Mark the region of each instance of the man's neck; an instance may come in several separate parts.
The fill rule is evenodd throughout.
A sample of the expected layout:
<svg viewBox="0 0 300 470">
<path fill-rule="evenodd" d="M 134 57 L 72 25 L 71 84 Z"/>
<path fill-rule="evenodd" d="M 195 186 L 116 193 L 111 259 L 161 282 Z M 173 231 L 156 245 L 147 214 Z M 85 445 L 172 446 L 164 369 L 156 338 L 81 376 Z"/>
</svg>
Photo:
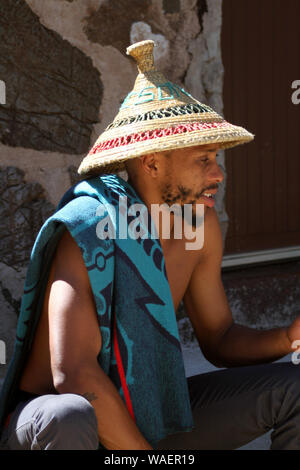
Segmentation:
<svg viewBox="0 0 300 470">
<path fill-rule="evenodd" d="M 148 185 L 143 182 L 139 184 L 138 182 L 132 181 L 129 177 L 128 183 L 135 191 L 147 208 L 148 212 L 153 216 L 152 207 L 155 204 L 159 206 L 163 204 L 163 202 L 157 190 L 153 188 L 149 188 Z M 162 229 L 163 229 L 162 225 L 158 220 L 156 224 L 155 222 L 156 229 L 158 232 L 160 241 L 162 246 L 170 245 L 170 240 L 174 239 L 174 214 L 168 212 L 168 216 L 170 221 L 170 239 L 164 237 Z M 164 210 L 168 211 L 167 209 Z"/>
</svg>

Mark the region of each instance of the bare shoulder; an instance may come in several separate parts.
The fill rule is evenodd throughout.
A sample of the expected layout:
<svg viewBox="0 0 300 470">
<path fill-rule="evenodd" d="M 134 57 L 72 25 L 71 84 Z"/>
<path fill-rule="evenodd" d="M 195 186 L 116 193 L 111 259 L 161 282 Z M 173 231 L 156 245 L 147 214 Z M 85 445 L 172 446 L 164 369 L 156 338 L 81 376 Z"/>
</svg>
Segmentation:
<svg viewBox="0 0 300 470">
<path fill-rule="evenodd" d="M 72 284 L 77 281 L 81 285 L 85 287 L 89 284 L 88 276 L 81 250 L 75 240 L 67 229 L 66 229 L 60 239 L 57 246 L 53 262 L 53 267 L 55 274 L 55 279 L 59 279 L 61 277 L 66 281 L 71 280 Z"/>
<path fill-rule="evenodd" d="M 67 256 L 71 254 L 71 253 L 74 254 L 80 252 L 80 249 L 76 242 L 68 230 L 66 229 L 63 233 L 58 243 L 56 253 L 59 256 L 63 256 L 63 255 Z"/>
<path fill-rule="evenodd" d="M 205 215 L 204 222 L 204 244 L 202 250 L 199 251 L 199 263 L 208 262 L 209 260 L 213 261 L 213 260 L 217 263 L 221 263 L 223 252 L 223 242 L 221 229 L 219 219 L 216 211 L 214 208 L 210 208 Z"/>
</svg>

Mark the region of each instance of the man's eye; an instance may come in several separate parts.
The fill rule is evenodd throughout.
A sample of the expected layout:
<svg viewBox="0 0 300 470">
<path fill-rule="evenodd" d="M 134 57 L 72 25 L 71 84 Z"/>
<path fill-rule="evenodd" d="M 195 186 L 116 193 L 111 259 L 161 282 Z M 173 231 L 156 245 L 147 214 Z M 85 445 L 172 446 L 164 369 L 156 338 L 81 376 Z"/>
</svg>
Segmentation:
<svg viewBox="0 0 300 470">
<path fill-rule="evenodd" d="M 207 162 L 210 160 L 208 158 L 204 158 L 200 160 L 203 162 Z"/>
</svg>

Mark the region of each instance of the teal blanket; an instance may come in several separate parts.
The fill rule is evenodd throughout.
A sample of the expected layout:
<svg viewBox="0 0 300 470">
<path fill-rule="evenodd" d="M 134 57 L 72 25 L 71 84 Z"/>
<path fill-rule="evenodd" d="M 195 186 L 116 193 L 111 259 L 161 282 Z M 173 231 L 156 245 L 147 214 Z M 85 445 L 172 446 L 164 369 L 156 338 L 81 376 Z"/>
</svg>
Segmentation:
<svg viewBox="0 0 300 470">
<path fill-rule="evenodd" d="M 14 403 L 20 377 L 31 347 L 38 322 L 54 250 L 64 230 L 68 230 L 80 248 L 88 273 L 94 297 L 102 339 L 102 347 L 98 357 L 99 364 L 115 385 L 142 434 L 152 444 L 171 433 L 190 430 L 193 426 L 193 422 L 175 314 L 160 241 L 154 238 L 146 231 L 143 236 L 136 239 L 132 237 L 120 238 L 117 232 L 122 212 L 119 205 L 121 199 L 129 207 L 142 202 L 132 187 L 122 179 L 113 174 L 84 180 L 71 187 L 64 195 L 54 213 L 43 225 L 34 243 L 27 272 L 16 336 L 14 353 L 10 363 L 0 397 L 0 425 L 2 426 L 8 411 Z M 104 239 L 99 238 L 99 228 L 109 218 L 112 227 L 116 232 L 116 238 Z M 129 215 L 127 221 L 128 227 L 134 225 L 134 217 Z"/>
</svg>

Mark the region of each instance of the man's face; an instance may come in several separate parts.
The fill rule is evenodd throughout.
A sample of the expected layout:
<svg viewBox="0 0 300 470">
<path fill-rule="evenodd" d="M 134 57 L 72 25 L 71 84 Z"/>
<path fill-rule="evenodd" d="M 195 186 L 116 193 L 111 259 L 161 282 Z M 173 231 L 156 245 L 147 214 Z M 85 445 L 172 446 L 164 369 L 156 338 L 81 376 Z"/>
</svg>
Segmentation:
<svg viewBox="0 0 300 470">
<path fill-rule="evenodd" d="M 196 204 L 204 204 L 206 210 L 215 205 L 214 197 L 218 189 L 218 184 L 222 182 L 224 177 L 217 161 L 217 152 L 219 148 L 217 144 L 204 145 L 206 146 L 191 147 L 170 152 L 167 156 L 162 155 L 163 161 L 163 171 L 159 183 L 162 201 L 170 206 L 174 204 L 178 204 L 183 207 L 184 204 L 193 204 L 193 214 L 195 217 L 196 211 Z"/>
</svg>

